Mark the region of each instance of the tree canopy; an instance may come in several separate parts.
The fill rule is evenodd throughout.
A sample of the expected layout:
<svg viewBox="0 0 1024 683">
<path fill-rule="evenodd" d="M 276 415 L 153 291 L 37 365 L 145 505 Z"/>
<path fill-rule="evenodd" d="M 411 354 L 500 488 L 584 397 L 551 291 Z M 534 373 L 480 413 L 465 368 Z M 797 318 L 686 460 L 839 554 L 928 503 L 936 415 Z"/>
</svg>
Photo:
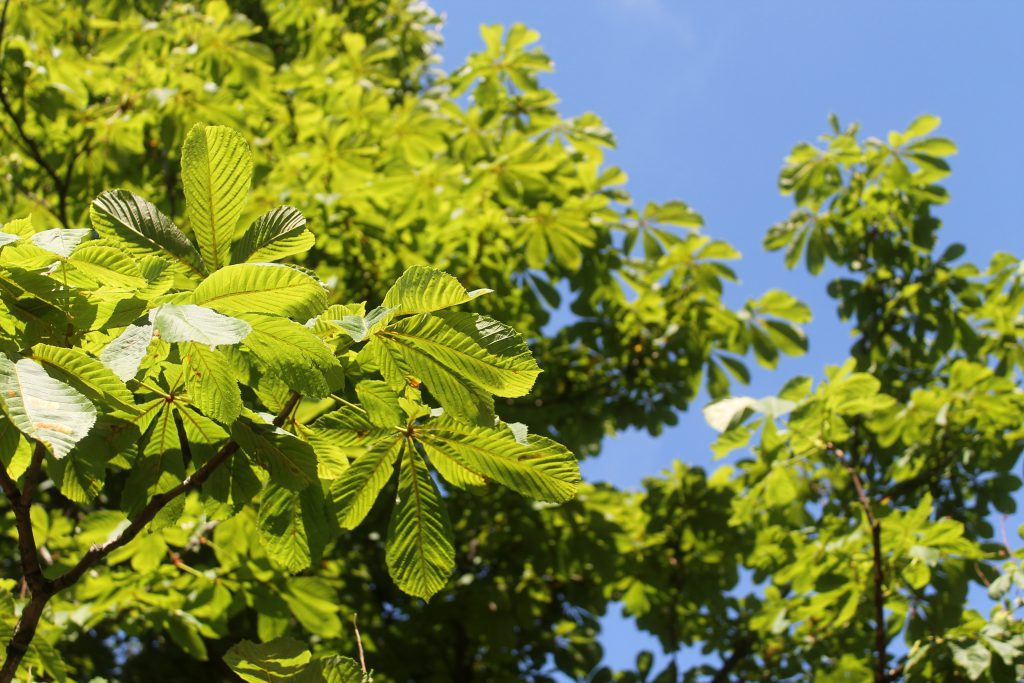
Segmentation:
<svg viewBox="0 0 1024 683">
<path fill-rule="evenodd" d="M 743 396 L 752 369 L 806 350 L 807 306 L 774 288 L 734 311 L 723 300 L 739 252 L 704 233 L 702 217 L 681 200 L 633 207 L 624 172 L 603 161 L 615 139 L 595 114 L 565 118 L 541 78 L 552 64 L 524 25 L 482 27 L 482 50 L 447 72 L 438 65 L 440 19 L 425 5 L 410 0 L 137 2 L 8 0 L 0 17 L 0 150 L 7 182 L 0 184 L 0 327 L 0 483 L 6 496 L 1 614 L 9 660 L 0 681 L 31 673 L 35 680 L 363 680 L 368 665 L 375 681 L 451 681 L 1012 680 L 1024 676 L 1024 631 L 1015 616 L 1024 574 L 999 516 L 1014 512 L 1024 410 L 1020 382 L 1023 293 L 1018 259 L 1001 253 L 984 268 L 963 261 L 964 246 L 936 247 L 953 143 L 933 134 L 939 119 L 924 115 L 883 141 L 833 120 L 820 142 L 795 146 L 778 180 L 796 206 L 764 239 L 789 265 L 829 276 L 828 291 L 855 334 L 851 348 L 817 378 L 794 377 L 776 397 Z M 596 457 L 606 436 L 634 427 L 658 434 L 692 404 L 702 386 L 715 401 L 703 408 L 723 464 L 712 472 L 679 462 L 635 492 L 580 482 L 576 458 Z M 602 662 L 599 617 L 618 606 L 670 654 L 700 647 L 707 663 L 640 653 L 632 670 L 614 671 Z"/>
</svg>

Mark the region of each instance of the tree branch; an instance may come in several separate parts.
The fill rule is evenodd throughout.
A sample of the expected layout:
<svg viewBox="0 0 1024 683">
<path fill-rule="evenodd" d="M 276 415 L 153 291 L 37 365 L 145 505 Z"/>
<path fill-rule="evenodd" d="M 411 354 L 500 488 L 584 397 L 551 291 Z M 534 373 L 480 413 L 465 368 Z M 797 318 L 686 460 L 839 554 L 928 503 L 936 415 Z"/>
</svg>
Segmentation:
<svg viewBox="0 0 1024 683">
<path fill-rule="evenodd" d="M 31 598 L 23 611 L 7 649 L 7 657 L 0 671 L 0 683 L 11 683 L 33 639 L 43 610 L 50 599 L 59 592 L 75 584 L 85 573 L 113 551 L 131 542 L 165 506 L 177 497 L 201 486 L 240 446 L 233 440 L 228 440 L 212 458 L 174 488 L 154 496 L 138 515 L 118 537 L 102 544 L 93 545 L 72 568 L 52 581 L 44 579 L 40 571 L 37 579 L 31 579 L 29 569 L 25 569 L 27 582 L 32 590 Z M 26 492 L 34 491 L 41 473 L 41 466 L 46 447 L 38 444 L 26 475 L 25 492 L 20 492 L 4 467 L 0 466 L 0 486 L 11 500 L 14 507 L 23 565 L 27 562 L 38 570 L 39 561 L 32 530 L 28 505 L 22 503 Z M 294 392 L 273 421 L 274 427 L 281 427 L 302 397 Z"/>
<path fill-rule="evenodd" d="M 122 533 L 116 538 L 101 544 L 93 545 L 73 568 L 53 581 L 53 591 L 57 592 L 76 583 L 87 571 L 112 552 L 133 540 L 145 527 L 166 505 L 179 496 L 199 487 L 212 475 L 214 471 L 236 452 L 240 446 L 233 440 L 229 440 L 211 459 L 175 487 L 163 493 L 156 494 Z M 274 427 L 281 427 L 301 398 L 298 393 L 294 393 L 273 421 Z"/>
<path fill-rule="evenodd" d="M 0 464 L 0 486 L 9 500 L 15 517 L 21 566 L 25 582 L 34 594 L 47 591 L 48 585 L 42 574 L 38 551 L 31 520 L 31 502 L 41 474 L 41 467 L 45 452 L 45 446 L 37 441 L 29 466 L 25 474 L 24 490 L 20 490 L 5 468 Z"/>
<path fill-rule="evenodd" d="M 733 651 L 727 659 L 724 659 L 723 664 L 720 669 L 716 672 L 710 683 L 728 683 L 732 670 L 747 656 L 751 653 L 753 644 L 753 638 L 747 637 L 739 641 L 734 647 Z"/>
</svg>

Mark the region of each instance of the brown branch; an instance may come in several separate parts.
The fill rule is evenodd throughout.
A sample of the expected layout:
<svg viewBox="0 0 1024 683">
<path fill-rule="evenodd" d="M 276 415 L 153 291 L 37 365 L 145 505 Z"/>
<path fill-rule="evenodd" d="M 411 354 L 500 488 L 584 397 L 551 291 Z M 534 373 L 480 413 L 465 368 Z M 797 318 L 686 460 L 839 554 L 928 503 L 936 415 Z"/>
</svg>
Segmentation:
<svg viewBox="0 0 1024 683">
<path fill-rule="evenodd" d="M 45 446 L 37 441 L 29 466 L 25 474 L 24 490 L 19 490 L 16 482 L 12 479 L 4 466 L 0 465 L 0 487 L 9 500 L 14 514 L 18 538 L 19 552 L 24 581 L 33 593 L 45 592 L 48 586 L 42 574 L 37 545 L 35 540 L 30 511 L 32 498 L 41 474 L 41 467 L 45 452 Z"/>
<path fill-rule="evenodd" d="M 353 612 L 352 622 L 357 644 L 359 656 L 359 660 L 362 672 L 366 675 L 367 671 L 365 660 L 363 647 L 357 621 L 358 614 Z"/>
<path fill-rule="evenodd" d="M 172 489 L 154 496 L 138 515 L 118 537 L 102 544 L 93 545 L 72 568 L 52 581 L 43 579 L 40 571 L 38 584 L 34 587 L 26 569 L 26 579 L 33 593 L 15 629 L 15 634 L 7 648 L 7 657 L 0 671 L 0 683 L 11 683 L 33 639 L 43 610 L 50 599 L 59 592 L 75 584 L 88 571 L 113 551 L 131 542 L 164 507 L 177 497 L 201 486 L 240 446 L 233 440 L 229 440 L 210 460 Z M 18 524 L 19 546 L 22 550 L 24 564 L 26 555 L 34 559 L 34 566 L 39 567 L 27 506 L 22 505 L 23 494 L 0 465 L 0 486 L 12 501 Z M 281 427 L 302 397 L 294 392 L 273 421 L 274 427 Z M 35 488 L 41 468 L 42 455 L 38 457 L 39 465 L 33 466 L 37 459 L 35 453 L 26 475 L 26 490 Z M 21 520 L 22 515 L 27 521 L 27 528 Z M 24 553 L 30 545 L 33 553 Z M 29 479 L 31 474 L 36 483 Z M 41 450 L 37 444 L 37 454 Z M 23 512 L 17 512 L 23 506 Z"/>
<path fill-rule="evenodd" d="M 74 584 L 91 568 L 112 552 L 133 540 L 145 527 L 166 505 L 179 496 L 199 487 L 212 475 L 214 471 L 236 452 L 240 446 L 233 440 L 229 440 L 211 459 L 175 487 L 163 493 L 156 494 L 122 533 L 116 538 L 101 544 L 93 545 L 73 568 L 53 581 L 54 593 Z M 280 427 L 301 399 L 299 393 L 294 393 L 273 421 L 274 427 Z"/>
</svg>

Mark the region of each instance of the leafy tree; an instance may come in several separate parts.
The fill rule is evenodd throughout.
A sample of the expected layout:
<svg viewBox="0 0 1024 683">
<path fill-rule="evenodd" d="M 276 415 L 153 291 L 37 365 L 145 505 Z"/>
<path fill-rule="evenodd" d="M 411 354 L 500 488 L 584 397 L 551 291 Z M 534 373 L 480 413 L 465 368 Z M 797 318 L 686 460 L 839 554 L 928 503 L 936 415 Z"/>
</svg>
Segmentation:
<svg viewBox="0 0 1024 683">
<path fill-rule="evenodd" d="M 8 181 L 0 189 L 7 215 L 33 218 L 6 224 L 0 266 L 15 273 L 2 350 L 11 365 L 36 362 L 35 376 L 67 386 L 98 414 L 89 434 L 4 431 L 7 473 L 17 491 L 7 517 L 9 618 L 37 594 L 14 551 L 28 515 L 44 580 L 51 580 L 229 447 L 240 449 L 134 538 L 49 601 L 61 621 L 42 625 L 25 662 L 55 679 L 64 665 L 78 678 L 220 680 L 233 671 L 245 679 L 362 676 L 348 623 L 356 611 L 376 680 L 415 681 L 686 680 L 1009 680 L 1021 677 L 1023 635 L 1014 614 L 1024 574 L 994 515 L 1013 511 L 1020 446 L 1020 278 L 1016 259 L 999 254 L 985 271 L 961 262 L 962 247 L 935 248 L 950 141 L 929 136 L 938 121 L 926 116 L 882 143 L 836 124 L 821 146 L 799 145 L 788 160 L 779 185 L 798 206 L 765 240 L 793 266 L 836 275 L 828 289 L 857 334 L 849 358 L 817 381 L 796 377 L 777 398 L 731 396 L 731 380 L 748 380 L 747 353 L 764 366 L 805 349 L 806 306 L 775 290 L 733 312 L 721 302 L 736 250 L 701 233 L 701 217 L 681 201 L 632 208 L 623 171 L 602 164 L 613 137 L 594 114 L 564 119 L 539 78 L 551 65 L 525 26 L 483 28 L 484 49 L 447 73 L 436 65 L 439 19 L 425 6 L 403 0 L 198 3 L 10 0 L 0 18 L 0 150 Z M 705 412 L 720 434 L 715 453 L 742 452 L 712 474 L 680 463 L 633 494 L 605 485 L 577 487 L 561 442 L 583 456 L 599 453 L 603 436 L 632 427 L 658 433 L 690 405 L 702 383 L 716 401 Z M 616 601 L 670 653 L 697 644 L 713 663 L 688 666 L 675 658 L 660 672 L 643 652 L 631 672 L 602 668 L 598 618 Z M 244 163 L 210 179 L 195 162 L 244 145 L 204 121 L 229 125 L 253 143 L 249 202 L 239 203 Z M 222 278 L 240 268 L 304 285 L 282 297 L 251 296 L 258 276 Z M 202 186 L 219 187 L 227 220 L 210 220 Z M 994 608 L 985 616 L 965 606 L 978 584 L 987 584 Z M 405 506 L 419 491 L 434 514 L 418 525 Z M 227 308 L 194 298 L 229 285 Z M 282 259 L 303 265 L 253 269 L 246 262 Z M 435 538 L 426 554 L 394 539 Z M 82 382 L 102 371 L 108 396 Z M 306 398 L 271 427 L 295 391 Z M 57 366 L 69 349 L 84 361 Z M 41 504 L 18 507 L 26 489 Z M 131 422 L 148 399 L 154 413 Z M 564 504 L 528 503 L 519 494 Z"/>
<path fill-rule="evenodd" d="M 287 205 L 262 214 L 234 242 L 233 232 L 249 188 L 253 162 L 244 138 L 229 128 L 196 125 L 185 139 L 181 160 L 188 217 L 195 243 L 149 201 L 122 189 L 104 193 L 91 205 L 92 229 L 35 229 L 29 219 L 10 221 L 0 235 L 0 293 L 5 305 L 0 351 L 0 405 L 3 409 L 0 484 L 11 506 L 26 601 L 18 615 L 9 593 L 2 617 L 9 639 L 0 681 L 12 681 L 20 666 L 66 681 L 68 667 L 58 653 L 62 640 L 121 602 L 176 578 L 175 590 L 143 612 L 189 654 L 205 658 L 204 635 L 230 638 L 227 619 L 233 602 L 248 603 L 270 575 L 295 595 L 294 611 L 313 611 L 306 594 L 330 600 L 331 587 L 315 577 L 288 578 L 318 562 L 340 530 L 360 523 L 390 480 L 398 480 L 385 546 L 387 570 L 399 588 L 426 599 L 444 588 L 455 562 L 450 520 L 430 467 L 450 486 L 482 488 L 495 481 L 537 499 L 557 503 L 572 499 L 580 479 L 575 459 L 563 446 L 496 419 L 492 395 L 516 397 L 529 392 L 540 371 L 518 333 L 487 316 L 449 310 L 488 292 L 468 292 L 450 275 L 422 266 L 409 268 L 385 294 L 382 307 L 366 312 L 364 304 L 328 304 L 328 287 L 305 269 L 265 261 L 289 255 L 308 241 L 302 214 Z M 315 659 L 296 641 L 272 640 L 267 646 L 244 644 L 229 651 L 224 661 L 248 680 L 262 680 L 261 671 L 331 680 L 361 680 L 364 674 L 350 659 Z M 217 580 L 185 564 L 179 554 L 214 529 L 231 529 L 231 545 L 212 547 L 221 565 Z M 52 614 L 77 612 L 75 626 L 40 620 L 48 606 Z M 229 560 L 241 540 L 247 544 L 244 563 Z M 45 476 L 54 488 L 35 497 Z M 59 502 L 81 506 L 70 518 Z"/>
</svg>

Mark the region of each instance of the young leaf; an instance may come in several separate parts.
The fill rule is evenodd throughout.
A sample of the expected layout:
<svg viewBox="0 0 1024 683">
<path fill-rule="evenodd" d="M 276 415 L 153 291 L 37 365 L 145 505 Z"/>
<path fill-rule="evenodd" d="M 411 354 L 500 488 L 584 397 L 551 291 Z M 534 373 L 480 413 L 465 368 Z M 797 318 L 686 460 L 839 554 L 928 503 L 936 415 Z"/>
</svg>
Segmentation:
<svg viewBox="0 0 1024 683">
<path fill-rule="evenodd" d="M 86 397 L 70 386 L 49 376 L 37 362 L 25 358 L 14 362 L 0 352 L 0 405 L 13 424 L 24 434 L 43 443 L 50 448 L 55 458 L 63 458 L 89 431 L 95 423 L 97 415 L 95 407 Z"/>
<path fill-rule="evenodd" d="M 389 314 L 393 316 L 432 312 L 467 302 L 477 297 L 492 291 L 488 289 L 480 289 L 468 292 L 456 278 L 442 271 L 423 266 L 413 266 L 406 270 L 390 289 L 383 300 L 382 307 L 390 309 Z"/>
<path fill-rule="evenodd" d="M 203 261 L 212 273 L 228 263 L 234 230 L 250 187 L 253 165 L 251 152 L 245 139 L 238 132 L 223 126 L 209 126 L 199 123 L 192 128 L 184 142 L 181 158 L 182 175 L 189 221 L 198 242 Z"/>
<path fill-rule="evenodd" d="M 33 358 L 40 363 L 60 372 L 67 382 L 76 386 L 89 398 L 95 402 L 106 402 L 131 414 L 137 413 L 138 409 L 132 394 L 114 372 L 101 362 L 77 348 L 64 348 L 42 344 L 38 344 L 32 348 Z"/>
<path fill-rule="evenodd" d="M 290 638 L 279 638 L 270 642 L 258 644 L 245 640 L 231 647 L 224 655 L 224 661 L 233 672 L 248 683 L 266 683 L 274 681 L 289 681 L 300 675 L 311 662 L 312 657 L 305 644 Z"/>
<path fill-rule="evenodd" d="M 299 210 L 290 206 L 279 206 L 260 216 L 247 230 L 240 240 L 233 245 L 231 251 L 231 262 L 234 264 L 246 262 L 263 262 L 274 261 L 289 256 L 306 252 L 315 244 L 315 237 L 305 229 L 306 220 Z"/>
<path fill-rule="evenodd" d="M 64 229 L 56 228 L 35 233 L 31 237 L 32 243 L 36 246 L 64 258 L 68 258 L 78 245 L 92 234 L 92 230 L 86 228 L 72 229 Z"/>
<path fill-rule="evenodd" d="M 574 496 L 580 481 L 578 464 L 572 454 L 562 446 L 544 437 L 529 435 L 527 444 L 520 443 L 513 432 L 506 427 L 488 428 L 468 426 L 443 416 L 417 429 L 417 438 L 432 462 L 439 462 L 446 457 L 479 478 L 491 479 L 521 494 L 540 500 L 556 503 L 566 502 Z M 457 478 L 451 482 L 460 486 L 462 482 Z M 444 467 L 437 467 L 443 475 L 447 474 Z"/>
<path fill-rule="evenodd" d="M 94 201 L 90 210 L 90 216 L 94 229 L 103 237 L 116 240 L 125 245 L 129 252 L 139 257 L 156 256 L 170 259 L 177 271 L 188 276 L 202 277 L 206 270 L 200 255 L 186 235 L 179 230 L 177 226 L 152 203 L 125 190 L 115 190 L 101 193 Z"/>
<path fill-rule="evenodd" d="M 445 506 L 423 459 L 413 447 L 404 450 L 400 468 L 397 500 L 391 516 L 386 543 L 386 561 L 389 573 L 399 588 L 411 595 L 427 600 L 444 587 L 455 564 L 452 531 Z"/>
</svg>

